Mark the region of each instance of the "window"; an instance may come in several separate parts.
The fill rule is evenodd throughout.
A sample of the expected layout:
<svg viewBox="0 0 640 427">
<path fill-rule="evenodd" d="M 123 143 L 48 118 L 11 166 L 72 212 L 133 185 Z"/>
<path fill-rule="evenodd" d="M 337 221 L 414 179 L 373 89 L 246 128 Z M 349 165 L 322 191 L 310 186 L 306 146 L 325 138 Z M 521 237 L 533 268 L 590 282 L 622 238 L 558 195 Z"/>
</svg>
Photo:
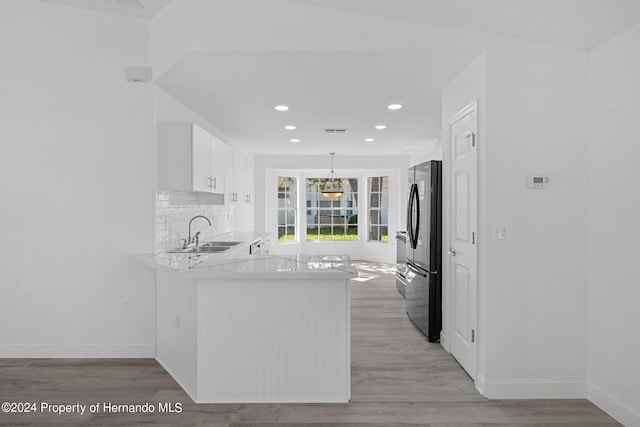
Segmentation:
<svg viewBox="0 0 640 427">
<path fill-rule="evenodd" d="M 306 240 L 311 241 L 328 240 L 333 241 L 358 240 L 358 178 L 348 178 L 340 179 L 344 192 L 340 197 L 333 199 L 322 196 L 322 185 L 325 180 L 324 178 L 307 178 L 306 183 L 307 231 Z"/>
<path fill-rule="evenodd" d="M 388 242 L 388 177 L 368 177 L 368 187 L 369 191 L 368 198 L 369 202 L 368 211 L 369 224 L 368 237 L 368 241 L 377 241 Z"/>
<path fill-rule="evenodd" d="M 278 177 L 278 242 L 296 241 L 296 207 L 297 201 L 296 178 L 292 177 Z"/>
</svg>

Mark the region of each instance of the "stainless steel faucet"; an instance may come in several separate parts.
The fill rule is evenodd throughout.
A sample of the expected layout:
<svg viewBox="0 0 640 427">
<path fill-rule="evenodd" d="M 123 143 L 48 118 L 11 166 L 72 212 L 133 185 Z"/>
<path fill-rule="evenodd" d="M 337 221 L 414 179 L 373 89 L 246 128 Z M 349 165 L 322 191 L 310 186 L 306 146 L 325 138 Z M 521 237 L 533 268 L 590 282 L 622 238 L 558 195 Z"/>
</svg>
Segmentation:
<svg viewBox="0 0 640 427">
<path fill-rule="evenodd" d="M 198 218 L 202 218 L 206 220 L 210 226 L 212 225 L 210 220 L 206 217 L 202 215 L 196 215 L 190 220 L 189 224 L 188 233 L 189 231 L 188 238 L 188 243 L 190 244 L 195 242 L 196 244 L 196 248 L 197 248 L 199 240 L 199 236 L 200 232 L 196 233 L 196 235 L 192 240 L 191 233 L 191 226 L 193 221 Z"/>
</svg>

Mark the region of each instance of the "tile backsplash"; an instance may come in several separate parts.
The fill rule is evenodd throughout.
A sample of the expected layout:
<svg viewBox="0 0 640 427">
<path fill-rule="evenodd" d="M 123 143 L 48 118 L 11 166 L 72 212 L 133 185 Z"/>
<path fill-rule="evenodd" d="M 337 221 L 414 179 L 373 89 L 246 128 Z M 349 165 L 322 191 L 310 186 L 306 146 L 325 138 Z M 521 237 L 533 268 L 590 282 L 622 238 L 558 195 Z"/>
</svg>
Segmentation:
<svg viewBox="0 0 640 427">
<path fill-rule="evenodd" d="M 220 234 L 232 231 L 233 217 L 233 206 L 220 204 L 222 196 L 197 193 L 157 191 L 156 196 L 156 224 L 155 253 L 164 252 L 181 246 L 183 238 L 187 238 L 189 221 L 196 215 L 203 215 L 211 221 L 211 228 L 204 219 L 196 219 L 192 225 L 192 234 L 201 231 L 200 240 L 206 240 Z"/>
</svg>

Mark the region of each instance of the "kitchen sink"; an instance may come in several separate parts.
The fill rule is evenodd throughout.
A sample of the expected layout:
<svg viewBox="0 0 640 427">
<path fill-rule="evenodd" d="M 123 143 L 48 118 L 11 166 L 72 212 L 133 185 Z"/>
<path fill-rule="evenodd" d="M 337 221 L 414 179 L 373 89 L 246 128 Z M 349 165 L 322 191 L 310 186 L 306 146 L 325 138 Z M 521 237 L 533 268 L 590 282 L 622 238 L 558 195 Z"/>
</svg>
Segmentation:
<svg viewBox="0 0 640 427">
<path fill-rule="evenodd" d="M 169 253 L 210 253 L 223 252 L 229 250 L 231 246 L 200 246 L 198 247 L 178 248 L 167 252 Z"/>
<path fill-rule="evenodd" d="M 206 247 L 210 248 L 217 247 L 230 247 L 235 246 L 243 242 L 235 241 L 205 241 L 200 243 L 200 247 Z"/>
<path fill-rule="evenodd" d="M 168 253 L 215 253 L 227 251 L 233 247 L 242 243 L 241 241 L 203 241 L 199 243 L 197 248 L 194 246 L 190 246 L 186 248 L 178 248 L 168 251 Z"/>
</svg>

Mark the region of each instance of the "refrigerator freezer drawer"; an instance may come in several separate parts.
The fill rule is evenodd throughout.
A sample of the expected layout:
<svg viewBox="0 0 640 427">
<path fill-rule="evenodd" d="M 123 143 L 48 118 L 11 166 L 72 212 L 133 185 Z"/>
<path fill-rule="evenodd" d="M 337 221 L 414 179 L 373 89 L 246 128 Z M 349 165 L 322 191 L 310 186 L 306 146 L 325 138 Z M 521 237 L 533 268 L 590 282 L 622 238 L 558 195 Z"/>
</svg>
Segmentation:
<svg viewBox="0 0 640 427">
<path fill-rule="evenodd" d="M 441 326 L 441 306 L 439 284 L 439 278 L 437 274 L 432 274 L 410 267 L 406 276 L 406 294 L 405 305 L 408 316 L 427 338 L 430 342 L 439 342 Z"/>
</svg>

